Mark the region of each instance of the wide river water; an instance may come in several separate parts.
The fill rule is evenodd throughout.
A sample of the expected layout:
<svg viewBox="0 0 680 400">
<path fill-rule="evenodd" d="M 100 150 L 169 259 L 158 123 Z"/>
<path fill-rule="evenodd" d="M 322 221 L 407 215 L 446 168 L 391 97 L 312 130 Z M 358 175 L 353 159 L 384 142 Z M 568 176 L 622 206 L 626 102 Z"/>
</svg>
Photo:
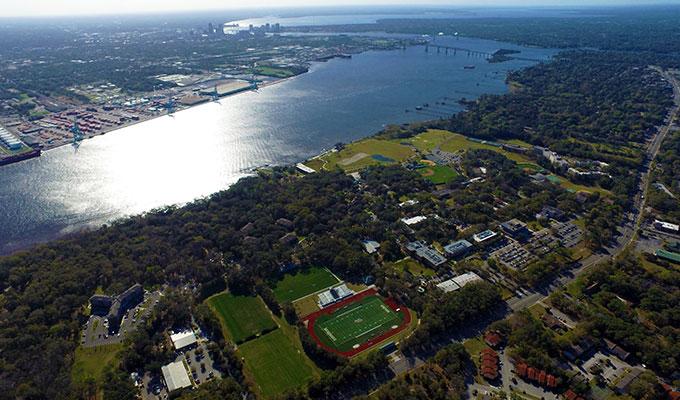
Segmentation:
<svg viewBox="0 0 680 400">
<path fill-rule="evenodd" d="M 374 133 L 387 124 L 427 119 L 462 110 L 454 101 L 426 114 L 413 112 L 416 106 L 448 99 L 473 98 L 486 93 L 503 93 L 507 91 L 505 80 L 508 71 L 533 65 L 532 61 L 512 61 L 493 65 L 480 57 L 468 57 L 465 52 L 455 55 L 428 53 L 420 46 L 394 51 L 374 51 L 314 65 L 310 72 L 284 82 L 210 103 L 115 131 L 83 142 L 78 149 L 67 146 L 45 152 L 42 157 L 7 166 L 0 167 L 0 254 L 7 253 L 34 243 L 48 240 L 88 227 L 95 227 L 117 218 L 140 213 L 165 205 L 185 203 L 227 188 L 255 167 L 290 163 L 308 158 L 340 142 L 349 142 Z M 546 59 L 555 54 L 554 50 L 528 48 L 485 40 L 439 37 L 436 42 L 489 53 L 501 48 L 518 49 L 521 57 Z M 475 65 L 476 69 L 463 69 L 468 65 Z"/>
</svg>

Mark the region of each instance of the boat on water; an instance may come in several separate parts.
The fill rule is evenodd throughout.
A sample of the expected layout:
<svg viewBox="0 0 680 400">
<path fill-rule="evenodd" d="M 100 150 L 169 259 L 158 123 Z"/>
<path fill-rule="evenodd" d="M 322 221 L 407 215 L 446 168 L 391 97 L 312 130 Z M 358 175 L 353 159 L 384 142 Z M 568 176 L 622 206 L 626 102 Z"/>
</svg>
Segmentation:
<svg viewBox="0 0 680 400">
<path fill-rule="evenodd" d="M 465 68 L 463 69 L 470 69 L 468 70 L 474 69 L 477 67 L 474 65 L 467 65 L 463 67 Z"/>
</svg>

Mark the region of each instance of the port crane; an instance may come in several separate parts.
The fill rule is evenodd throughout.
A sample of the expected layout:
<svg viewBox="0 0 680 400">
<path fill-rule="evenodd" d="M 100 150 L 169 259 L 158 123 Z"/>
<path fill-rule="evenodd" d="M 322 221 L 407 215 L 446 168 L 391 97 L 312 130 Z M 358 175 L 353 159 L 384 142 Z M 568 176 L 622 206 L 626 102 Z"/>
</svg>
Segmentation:
<svg viewBox="0 0 680 400">
<path fill-rule="evenodd" d="M 176 108 L 176 106 L 175 102 L 173 98 L 169 98 L 167 102 L 164 104 L 164 108 L 167 110 L 167 114 L 170 115 L 171 115 L 175 112 Z"/>
<path fill-rule="evenodd" d="M 84 135 L 82 131 L 80 129 L 78 125 L 77 120 L 74 119 L 72 126 L 71 125 L 70 131 L 73 135 L 72 144 L 77 147 L 78 146 L 80 141 L 84 139 Z"/>
</svg>

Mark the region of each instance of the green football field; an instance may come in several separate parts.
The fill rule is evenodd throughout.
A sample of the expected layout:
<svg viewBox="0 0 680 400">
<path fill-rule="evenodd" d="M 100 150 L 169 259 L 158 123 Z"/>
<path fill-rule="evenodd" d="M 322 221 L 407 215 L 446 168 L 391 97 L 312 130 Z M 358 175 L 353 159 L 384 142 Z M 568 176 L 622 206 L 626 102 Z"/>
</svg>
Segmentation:
<svg viewBox="0 0 680 400">
<path fill-rule="evenodd" d="M 236 296 L 229 293 L 222 293 L 206 299 L 209 305 L 220 319 L 226 331 L 225 333 L 236 343 L 240 343 L 257 334 L 270 330 L 275 329 L 277 326 L 265 304 L 259 297 L 253 296 Z"/>
<path fill-rule="evenodd" d="M 288 390 L 301 387 L 313 378 L 313 371 L 309 361 L 305 356 L 291 341 L 285 334 L 281 328 L 245 343 L 238 348 L 239 353 L 243 356 L 247 368 L 252 374 L 256 384 L 263 398 L 270 398 L 279 395 Z"/>
<path fill-rule="evenodd" d="M 290 302 L 333 285 L 339 281 L 325 268 L 314 267 L 304 271 L 300 271 L 294 275 L 286 274 L 281 280 L 277 282 L 273 288 L 274 295 L 279 303 Z"/>
<path fill-rule="evenodd" d="M 401 325 L 403 318 L 402 314 L 394 311 L 377 296 L 369 296 L 339 309 L 328 315 L 321 315 L 314 324 L 314 331 L 321 342 L 340 351 L 349 351 L 367 341 Z"/>
</svg>

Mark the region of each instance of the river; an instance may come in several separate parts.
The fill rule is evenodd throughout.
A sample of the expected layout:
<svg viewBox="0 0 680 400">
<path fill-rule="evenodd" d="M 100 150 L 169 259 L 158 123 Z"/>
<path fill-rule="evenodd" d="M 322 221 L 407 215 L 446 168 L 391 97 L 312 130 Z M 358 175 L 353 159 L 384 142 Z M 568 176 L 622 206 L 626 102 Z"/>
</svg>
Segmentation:
<svg viewBox="0 0 680 400">
<path fill-rule="evenodd" d="M 349 142 L 376 132 L 386 124 L 428 119 L 433 116 L 404 111 L 426 103 L 432 104 L 445 98 L 474 98 L 485 93 L 503 93 L 507 91 L 505 80 L 508 71 L 529 66 L 534 62 L 518 60 L 492 65 L 483 58 L 425 52 L 421 45 L 404 50 L 367 52 L 350 58 L 314 64 L 308 73 L 272 86 L 222 99 L 217 103 L 210 103 L 128 127 L 83 142 L 77 149 L 67 146 L 45 152 L 42 157 L 0 168 L 0 253 L 5 254 L 34 243 L 50 240 L 87 227 L 95 227 L 115 219 L 144 212 L 164 205 L 181 204 L 227 188 L 255 167 L 290 163 L 308 158 L 340 142 Z M 500 48 L 519 49 L 521 57 L 546 59 L 555 54 L 554 50 L 530 48 L 485 40 L 439 37 L 437 42 L 490 53 Z M 452 101 L 440 111 L 453 112 L 462 110 Z M 474 65 L 476 69 L 463 69 L 468 65 Z"/>
</svg>

